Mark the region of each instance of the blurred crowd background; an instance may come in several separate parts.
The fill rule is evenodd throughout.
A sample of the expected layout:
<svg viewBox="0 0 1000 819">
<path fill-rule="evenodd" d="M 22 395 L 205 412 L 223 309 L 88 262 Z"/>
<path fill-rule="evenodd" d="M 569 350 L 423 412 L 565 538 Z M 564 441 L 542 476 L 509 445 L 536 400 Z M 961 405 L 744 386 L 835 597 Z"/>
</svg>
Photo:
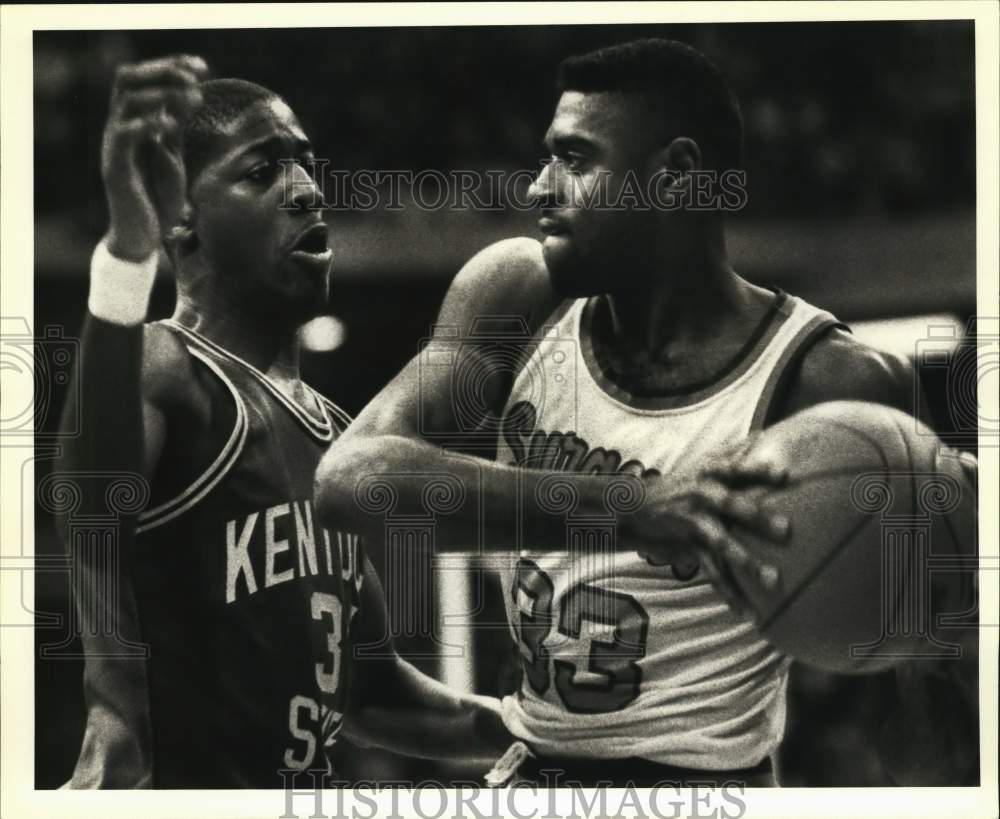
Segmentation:
<svg viewBox="0 0 1000 819">
<path fill-rule="evenodd" d="M 975 120 L 973 23 L 966 21 L 929 22 L 532 27 L 41 32 L 34 39 L 35 332 L 58 326 L 70 338 L 79 330 L 85 302 L 89 254 L 107 225 L 98 152 L 115 65 L 174 52 L 200 54 L 218 76 L 239 76 L 278 90 L 296 110 L 319 155 L 340 169 L 456 170 L 537 168 L 553 103 L 556 65 L 569 54 L 641 36 L 669 36 L 694 44 L 719 63 L 740 98 L 746 125 L 747 208 L 731 220 L 731 248 L 737 272 L 759 283 L 780 286 L 832 310 L 877 343 L 913 356 L 930 325 L 950 327 L 959 347 L 975 310 Z M 448 282 L 465 259 L 495 238 L 535 232 L 531 213 L 405 210 L 331 214 L 336 256 L 330 313 L 336 320 L 303 361 L 307 379 L 354 413 L 404 364 L 427 335 Z M 891 679 L 835 677 L 795 666 L 792 673 L 788 731 L 780 766 L 786 785 L 878 785 L 887 782 L 874 748 L 877 732 L 892 696 Z M 83 731 L 80 661 L 36 662 L 36 778 L 38 787 L 56 787 L 69 777 Z M 503 629 L 484 626 L 503 621 L 495 582 L 485 575 L 478 584 L 484 628 L 477 630 L 465 679 L 480 692 L 496 694 L 512 684 L 512 646 Z M 348 777 L 402 779 L 462 773 L 341 744 L 341 764 Z M 962 426 L 949 411 L 950 371 L 920 368 L 940 429 Z M 38 612 L 63 615 L 68 609 L 66 576 L 40 573 L 35 581 Z M 443 666 L 424 640 L 399 641 L 419 666 L 440 677 Z M 60 553 L 50 520 L 37 509 L 37 553 Z M 171 312 L 174 287 L 164 272 L 154 293 L 153 312 L 158 318 Z M 39 644 L 58 638 L 49 627 L 37 629 Z M 59 409 L 54 406 L 38 423 L 51 429 Z M 972 436 L 958 442 L 972 449 Z"/>
</svg>

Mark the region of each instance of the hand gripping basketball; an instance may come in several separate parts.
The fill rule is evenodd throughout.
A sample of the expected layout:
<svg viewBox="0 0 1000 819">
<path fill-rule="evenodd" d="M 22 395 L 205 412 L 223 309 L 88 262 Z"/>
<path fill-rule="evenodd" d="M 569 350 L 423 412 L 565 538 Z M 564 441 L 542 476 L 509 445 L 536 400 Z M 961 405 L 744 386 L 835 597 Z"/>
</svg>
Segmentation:
<svg viewBox="0 0 1000 819">
<path fill-rule="evenodd" d="M 202 101 L 198 84 L 208 71 L 206 65 L 200 57 L 180 55 L 119 67 L 116 71 L 109 116 L 103 136 L 101 168 L 109 207 L 110 223 L 107 241 L 108 249 L 117 258 L 134 261 L 144 261 L 157 249 L 164 231 L 178 221 L 186 198 L 186 188 L 181 141 L 185 121 Z"/>
<path fill-rule="evenodd" d="M 754 557 L 730 530 L 736 526 L 775 543 L 786 541 L 789 533 L 788 518 L 779 514 L 769 514 L 763 510 L 761 488 L 782 486 L 787 476 L 786 470 L 770 458 L 766 447 L 755 447 L 757 435 L 721 454 L 715 462 L 688 478 L 659 477 L 648 487 L 646 504 L 635 525 L 640 531 L 635 534 L 647 543 L 638 553 L 651 563 L 657 565 L 695 557 L 710 580 L 734 609 L 741 612 L 748 610 L 748 600 L 733 576 L 737 570 L 742 578 L 753 577 L 765 592 L 777 588 L 780 578 L 777 568 Z"/>
<path fill-rule="evenodd" d="M 948 449 L 928 426 L 893 407 L 857 401 L 837 401 L 812 406 L 766 429 L 742 466 L 761 458 L 785 465 L 789 474 L 783 486 L 759 489 L 762 507 L 791 521 L 788 541 L 779 545 L 737 522 L 731 532 L 755 559 L 780 568 L 781 586 L 761 594 L 759 578 L 747 575 L 733 562 L 735 578 L 755 612 L 760 633 L 781 652 L 805 664 L 836 673 L 874 673 L 916 658 L 959 657 L 975 611 L 977 504 L 975 462 Z"/>
</svg>

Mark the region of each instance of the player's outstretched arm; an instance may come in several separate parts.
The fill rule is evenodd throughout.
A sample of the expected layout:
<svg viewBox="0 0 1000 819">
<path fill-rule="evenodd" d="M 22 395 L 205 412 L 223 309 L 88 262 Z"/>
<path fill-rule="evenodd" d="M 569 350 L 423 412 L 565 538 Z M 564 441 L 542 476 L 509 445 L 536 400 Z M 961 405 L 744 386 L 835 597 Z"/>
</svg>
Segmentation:
<svg viewBox="0 0 1000 819">
<path fill-rule="evenodd" d="M 362 651 L 353 661 L 350 686 L 351 702 L 343 730 L 346 737 L 364 747 L 382 747 L 402 754 L 424 758 L 482 760 L 487 766 L 503 753 L 513 739 L 499 717 L 499 701 L 494 698 L 457 692 L 419 671 L 396 654 L 388 633 L 384 594 L 376 572 L 366 557 L 359 622 L 354 642 Z"/>
<path fill-rule="evenodd" d="M 101 167 L 110 213 L 109 229 L 92 259 L 88 309 L 82 332 L 77 388 L 69 392 L 80 400 L 64 409 L 63 430 L 80 429 L 75 437 L 67 434 L 57 469 L 68 480 L 75 481 L 74 473 L 89 473 L 76 483 L 79 493 L 78 514 L 108 514 L 105 491 L 111 479 L 130 474 L 149 480 L 155 471 L 172 413 L 191 391 L 190 362 L 182 347 L 165 331 L 143 326 L 163 227 L 169 225 L 186 189 L 178 148 L 181 122 L 198 100 L 197 84 L 206 67 L 197 58 L 175 57 L 118 68 L 102 145 Z M 101 719 L 89 723 L 72 783 L 74 787 L 148 787 L 153 763 L 142 751 L 149 745 L 144 702 L 131 700 L 144 689 L 134 677 L 143 673 L 143 664 L 103 662 L 118 650 L 115 640 L 140 640 L 133 628 L 131 588 L 119 577 L 119 594 L 93 596 L 93 589 L 106 588 L 108 565 L 104 560 L 91 561 L 75 549 L 74 596 L 91 601 L 79 607 L 88 654 L 88 675 L 101 676 L 104 685 L 88 689 L 88 708 Z M 133 749 L 115 766 L 107 766 L 93 749 L 110 743 L 112 736 L 119 747 Z M 128 554 L 133 536 L 134 516 L 123 517 L 116 546 L 122 556 Z M 114 692 L 114 702 L 101 701 L 107 692 Z"/>
<path fill-rule="evenodd" d="M 173 223 L 185 193 L 185 178 L 179 152 L 180 129 L 186 116 L 201 101 L 197 83 L 207 68 L 199 58 L 177 56 L 118 68 L 102 144 L 101 165 L 110 214 L 109 230 L 93 255 L 87 315 L 81 341 L 81 358 L 78 370 L 80 404 L 65 407 L 64 423 L 77 418 L 82 434 L 68 439 L 60 465 L 61 471 L 132 472 L 149 478 L 158 459 L 180 355 L 160 334 L 142 328 L 156 267 L 156 253 L 164 226 Z M 83 498 L 85 504 L 101 500 Z"/>
<path fill-rule="evenodd" d="M 524 353 L 532 335 L 560 302 L 550 286 L 538 241 L 516 238 L 494 244 L 473 257 L 458 274 L 445 299 L 433 340 L 362 412 L 348 430 L 329 450 L 318 468 L 315 488 L 317 509 L 328 526 L 353 528 L 376 538 L 385 524 L 380 514 L 367 512 L 358 497 L 376 476 L 384 476 L 398 497 L 395 513 L 422 512 L 421 500 L 431 475 L 455 478 L 465 491 L 465 503 L 439 520 L 435 531 L 439 548 L 513 549 L 528 532 L 535 547 L 548 543 L 556 550 L 565 544 L 564 518 L 547 502 L 546 481 L 553 473 L 494 462 L 473 433 L 501 413 L 511 387 L 509 362 Z M 763 464 L 747 465 L 738 459 L 724 460 L 703 475 L 646 481 L 619 475 L 559 475 L 575 487 L 577 515 L 608 515 L 609 483 L 618 482 L 617 490 L 646 496 L 635 512 L 619 516 L 621 543 L 657 545 L 657 555 L 664 560 L 713 552 L 721 560 L 751 561 L 729 534 L 727 524 L 737 523 L 766 537 L 782 537 L 782 525 L 761 514 L 754 503 L 736 497 L 740 483 L 781 480 Z M 524 328 L 520 338 L 498 344 L 496 332 L 480 342 L 475 327 L 514 321 Z"/>
</svg>

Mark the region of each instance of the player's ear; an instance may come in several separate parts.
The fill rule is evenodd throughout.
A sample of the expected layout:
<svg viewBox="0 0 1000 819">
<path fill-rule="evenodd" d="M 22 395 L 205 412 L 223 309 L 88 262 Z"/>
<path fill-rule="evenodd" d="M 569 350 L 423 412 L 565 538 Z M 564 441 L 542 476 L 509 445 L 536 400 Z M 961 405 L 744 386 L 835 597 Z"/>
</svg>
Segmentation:
<svg viewBox="0 0 1000 819">
<path fill-rule="evenodd" d="M 660 150 L 656 158 L 658 168 L 666 178 L 668 187 L 680 184 L 686 177 L 688 173 L 701 167 L 701 154 L 699 146 L 693 139 L 681 136 L 674 139 Z"/>
<path fill-rule="evenodd" d="M 701 167 L 701 154 L 697 142 L 687 137 L 678 137 L 660 149 L 654 157 L 655 167 L 654 173 L 657 178 L 657 197 L 659 202 L 669 209 L 681 207 L 691 194 L 691 172 Z"/>
</svg>

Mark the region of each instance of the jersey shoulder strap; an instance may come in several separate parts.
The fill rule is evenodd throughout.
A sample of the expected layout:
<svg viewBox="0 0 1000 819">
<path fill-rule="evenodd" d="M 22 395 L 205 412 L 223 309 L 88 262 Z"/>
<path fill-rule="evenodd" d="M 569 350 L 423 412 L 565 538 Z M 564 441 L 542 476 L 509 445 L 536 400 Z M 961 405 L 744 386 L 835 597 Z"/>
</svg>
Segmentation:
<svg viewBox="0 0 1000 819">
<path fill-rule="evenodd" d="M 805 357 L 817 342 L 835 329 L 842 329 L 850 333 L 849 327 L 831 314 L 796 299 L 796 309 L 810 310 L 814 314 L 802 324 L 785 346 L 768 376 L 758 401 L 751 425 L 751 431 L 759 431 L 774 421 L 773 414 L 784 398 L 791 380 L 798 372 Z"/>
<path fill-rule="evenodd" d="M 319 404 L 326 407 L 335 426 L 337 436 L 343 434 L 347 427 L 352 423 L 353 419 L 349 414 L 334 402 L 319 392 L 309 387 L 310 390 Z"/>
</svg>

